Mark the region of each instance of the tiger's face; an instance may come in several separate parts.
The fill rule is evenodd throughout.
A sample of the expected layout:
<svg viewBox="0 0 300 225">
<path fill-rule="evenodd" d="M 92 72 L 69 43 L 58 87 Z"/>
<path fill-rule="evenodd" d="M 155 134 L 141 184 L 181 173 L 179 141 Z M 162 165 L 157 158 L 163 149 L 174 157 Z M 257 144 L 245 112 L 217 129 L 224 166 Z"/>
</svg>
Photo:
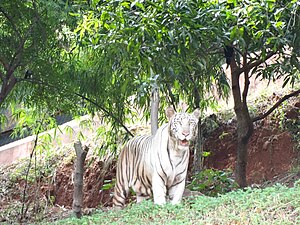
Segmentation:
<svg viewBox="0 0 300 225">
<path fill-rule="evenodd" d="M 171 113 L 171 114 L 170 118 L 167 112 L 167 116 L 169 117 L 170 124 L 170 135 L 173 140 L 175 140 L 177 148 L 180 150 L 188 150 L 189 148 L 190 141 L 192 141 L 196 138 L 197 132 L 197 126 L 200 114 L 199 109 L 196 109 L 193 113 L 189 114 L 190 113 Z"/>
</svg>

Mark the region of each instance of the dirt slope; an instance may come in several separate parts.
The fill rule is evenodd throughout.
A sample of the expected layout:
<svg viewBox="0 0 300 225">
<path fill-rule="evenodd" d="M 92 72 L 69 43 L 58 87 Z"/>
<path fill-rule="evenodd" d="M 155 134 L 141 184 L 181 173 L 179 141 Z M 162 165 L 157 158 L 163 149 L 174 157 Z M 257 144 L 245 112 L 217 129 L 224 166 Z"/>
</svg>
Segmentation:
<svg viewBox="0 0 300 225">
<path fill-rule="evenodd" d="M 254 184 L 261 184 L 267 181 L 273 180 L 285 174 L 291 170 L 299 158 L 299 151 L 296 150 L 295 143 L 292 139 L 292 135 L 287 131 L 282 130 L 278 128 L 278 124 L 271 123 L 267 119 L 255 125 L 254 133 L 249 144 L 248 155 L 247 178 L 249 185 Z M 234 170 L 236 155 L 236 126 L 234 122 L 229 124 L 221 124 L 209 137 L 205 142 L 205 151 L 210 151 L 211 155 L 207 157 L 204 163 L 206 168 L 212 168 L 221 170 L 228 169 Z M 85 198 L 84 203 L 85 207 L 95 207 L 99 205 L 111 206 L 111 193 L 112 189 L 108 190 L 101 190 L 104 180 L 112 180 L 115 176 L 115 161 L 104 170 L 104 163 L 96 161 L 88 168 L 85 177 L 85 184 L 84 188 Z M 55 186 L 56 204 L 70 206 L 72 202 L 72 190 L 71 177 L 65 174 L 71 174 L 73 170 L 73 165 L 68 165 L 60 168 L 57 173 Z"/>
<path fill-rule="evenodd" d="M 251 138 L 248 148 L 247 180 L 249 184 L 257 183 L 259 184 L 263 182 L 274 178 L 289 171 L 292 167 L 294 162 L 298 157 L 298 153 L 294 149 L 295 144 L 293 141 L 290 133 L 279 129 L 268 124 L 261 123 L 261 124 L 255 127 L 254 133 Z M 213 168 L 222 170 L 227 168 L 234 170 L 236 158 L 236 130 L 232 123 L 229 125 L 223 125 L 213 132 L 213 133 L 208 139 L 205 144 L 205 150 L 211 152 L 211 155 L 205 161 L 205 166 L 208 168 Z"/>
</svg>

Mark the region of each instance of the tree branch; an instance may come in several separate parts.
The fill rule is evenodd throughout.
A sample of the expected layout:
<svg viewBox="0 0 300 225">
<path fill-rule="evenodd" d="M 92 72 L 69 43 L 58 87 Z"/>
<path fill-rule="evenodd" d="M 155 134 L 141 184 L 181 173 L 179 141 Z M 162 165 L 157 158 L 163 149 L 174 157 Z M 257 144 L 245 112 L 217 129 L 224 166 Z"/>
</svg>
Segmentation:
<svg viewBox="0 0 300 225">
<path fill-rule="evenodd" d="M 124 128 L 129 135 L 133 137 L 134 136 L 128 129 L 116 116 L 100 105 L 96 102 L 78 93 L 76 93 L 74 94 L 89 102 L 95 105 L 96 106 L 112 118 Z"/>
<path fill-rule="evenodd" d="M 252 122 L 255 122 L 265 118 L 266 117 L 272 113 L 275 109 L 279 107 L 281 103 L 290 98 L 296 96 L 300 94 L 300 89 L 298 90 L 293 92 L 287 95 L 286 95 L 279 100 L 265 113 L 260 115 L 253 118 L 252 117 Z"/>
<path fill-rule="evenodd" d="M 28 178 L 31 165 L 32 161 L 33 155 L 36 154 L 36 150 L 35 152 L 38 142 L 39 138 L 40 130 L 38 129 L 34 142 L 32 150 L 30 154 L 29 163 L 27 169 L 26 167 L 25 184 L 23 191 L 22 202 L 21 214 L 19 219 L 22 224 L 22 220 L 26 217 L 27 210 L 24 210 L 26 197 L 26 193 L 28 185 Z"/>
<path fill-rule="evenodd" d="M 16 68 L 20 66 L 20 63 L 25 44 L 26 41 L 33 29 L 34 24 L 32 22 L 29 27 L 25 34 L 22 38 L 20 36 L 20 42 L 18 47 L 13 55 L 13 56 L 7 70 L 8 72 L 7 77 L 9 80 L 10 75 L 16 70 Z"/>
<path fill-rule="evenodd" d="M 166 82 L 167 92 L 168 92 L 167 95 L 170 99 L 169 98 L 170 103 L 173 107 L 173 108 L 176 112 L 175 98 L 172 92 L 170 85 L 167 83 Z"/>
<path fill-rule="evenodd" d="M 4 81 L 4 76 L 5 76 L 0 70 L 0 78 L 3 83 Z"/>
<path fill-rule="evenodd" d="M 8 71 L 9 65 L 10 64 L 6 63 L 4 58 L 0 57 L 0 62 L 3 66 L 5 71 Z"/>
<path fill-rule="evenodd" d="M 9 80 L 5 78 L 4 77 L 3 82 L 0 93 L 0 106 L 4 101 L 5 99 L 14 87 L 17 82 L 17 79 L 16 78 L 12 73 Z"/>
<path fill-rule="evenodd" d="M 21 58 L 20 60 L 23 51 L 27 36 L 30 32 L 32 28 L 32 26 L 31 26 L 24 37 L 20 41 L 20 43 L 13 56 L 9 65 L 8 72 L 8 76 L 14 72 L 15 70 L 19 65 Z"/>
<path fill-rule="evenodd" d="M 238 66 L 235 60 L 234 61 L 235 56 L 233 56 L 233 60 L 231 60 L 230 64 L 231 74 L 232 92 L 235 105 L 235 107 L 241 103 L 242 101 L 241 97 L 241 93 L 239 81 L 240 74 Z"/>
<path fill-rule="evenodd" d="M 0 11 L 9 22 L 10 23 L 12 27 L 19 39 L 21 39 L 21 35 L 16 26 L 13 22 L 12 18 L 1 8 L 3 7 L 0 7 Z"/>
<path fill-rule="evenodd" d="M 74 94 L 74 92 L 70 94 L 73 94 L 91 103 L 97 107 L 113 119 L 124 128 L 127 133 L 132 137 L 134 137 L 134 136 L 128 129 L 116 116 L 100 105 L 96 102 L 80 94 L 75 92 Z M 56 85 L 50 84 L 46 82 L 40 80 L 34 79 L 18 79 L 19 81 L 23 81 L 40 84 L 42 85 L 46 85 L 49 87 L 53 87 L 51 88 L 58 89 L 59 87 L 59 85 Z"/>
<path fill-rule="evenodd" d="M 262 63 L 269 59 L 270 58 L 277 53 L 272 51 L 268 53 L 264 59 L 262 58 L 259 59 L 247 65 L 247 67 L 243 66 L 242 68 L 238 69 L 238 71 L 240 74 L 244 72 L 245 70 L 249 70 L 249 71 L 253 68 L 258 66 Z"/>
<path fill-rule="evenodd" d="M 249 76 L 249 71 L 247 59 L 247 50 L 243 56 L 243 64 L 246 69 L 245 68 L 244 75 L 244 87 L 242 95 L 242 100 L 244 104 L 246 104 L 248 92 L 250 83 Z"/>
</svg>

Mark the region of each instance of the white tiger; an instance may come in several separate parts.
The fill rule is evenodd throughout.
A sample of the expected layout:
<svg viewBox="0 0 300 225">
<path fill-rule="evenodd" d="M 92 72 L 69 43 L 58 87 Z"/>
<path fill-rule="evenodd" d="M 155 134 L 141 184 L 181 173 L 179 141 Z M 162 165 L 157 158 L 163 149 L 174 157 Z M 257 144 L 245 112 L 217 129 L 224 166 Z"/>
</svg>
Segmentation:
<svg viewBox="0 0 300 225">
<path fill-rule="evenodd" d="M 174 108 L 168 107 L 166 113 L 169 122 L 161 126 L 157 131 L 155 135 L 151 136 L 146 135 L 133 138 L 125 145 L 120 154 L 117 165 L 116 183 L 114 193 L 113 204 L 117 207 L 124 207 L 126 198 L 128 195 L 130 186 L 136 192 L 136 198 L 138 203 L 145 199 L 147 199 L 152 195 L 154 199 L 154 203 L 160 205 L 165 204 L 168 199 L 172 204 L 176 204 L 180 202 L 184 191 L 189 159 L 189 142 L 195 139 L 197 132 L 197 125 L 200 113 L 198 108 L 192 114 L 184 113 L 175 113 Z"/>
</svg>

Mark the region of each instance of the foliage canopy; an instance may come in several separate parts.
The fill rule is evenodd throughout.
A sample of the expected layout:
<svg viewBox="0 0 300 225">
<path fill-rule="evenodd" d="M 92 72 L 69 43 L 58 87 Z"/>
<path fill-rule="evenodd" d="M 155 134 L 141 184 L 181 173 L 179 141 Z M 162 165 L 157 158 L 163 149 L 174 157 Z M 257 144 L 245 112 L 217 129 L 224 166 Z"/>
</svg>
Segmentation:
<svg viewBox="0 0 300 225">
<path fill-rule="evenodd" d="M 180 100 L 186 101 L 190 108 L 200 107 L 204 109 L 213 102 L 213 97 L 209 94 L 217 89 L 219 94 L 226 98 L 230 90 L 227 77 L 222 66 L 225 62 L 224 47 L 229 45 L 235 49 L 235 56 L 241 70 L 252 69 L 252 74 L 261 79 L 275 80 L 285 75 L 285 84 L 289 82 L 294 83 L 299 80 L 300 29 L 299 2 L 295 0 L 289 1 L 258 0 L 244 1 L 225 0 L 219 1 L 183 1 L 179 0 L 167 1 L 158 0 L 152 1 L 141 0 L 135 1 L 104 1 L 100 0 L 86 1 L 79 0 L 69 1 L 48 1 L 44 0 L 32 1 L 18 1 L 13 4 L 9 1 L 3 0 L 0 5 L 1 28 L 0 37 L 2 92 L 9 79 L 14 80 L 14 92 L 8 92 L 1 97 L 9 97 L 2 105 L 4 109 L 12 103 L 34 109 L 32 114 L 35 119 L 43 112 L 51 116 L 60 111 L 67 114 L 79 115 L 85 112 L 95 112 L 100 109 L 116 129 L 136 116 L 134 108 L 142 109 L 149 116 L 149 100 L 152 86 L 158 85 L 161 92 L 161 109 L 170 104 L 176 106 Z M 23 81 L 25 71 L 32 71 L 32 80 Z M 272 56 L 272 60 L 261 63 Z M 243 67 L 245 60 L 249 68 Z"/>
</svg>

